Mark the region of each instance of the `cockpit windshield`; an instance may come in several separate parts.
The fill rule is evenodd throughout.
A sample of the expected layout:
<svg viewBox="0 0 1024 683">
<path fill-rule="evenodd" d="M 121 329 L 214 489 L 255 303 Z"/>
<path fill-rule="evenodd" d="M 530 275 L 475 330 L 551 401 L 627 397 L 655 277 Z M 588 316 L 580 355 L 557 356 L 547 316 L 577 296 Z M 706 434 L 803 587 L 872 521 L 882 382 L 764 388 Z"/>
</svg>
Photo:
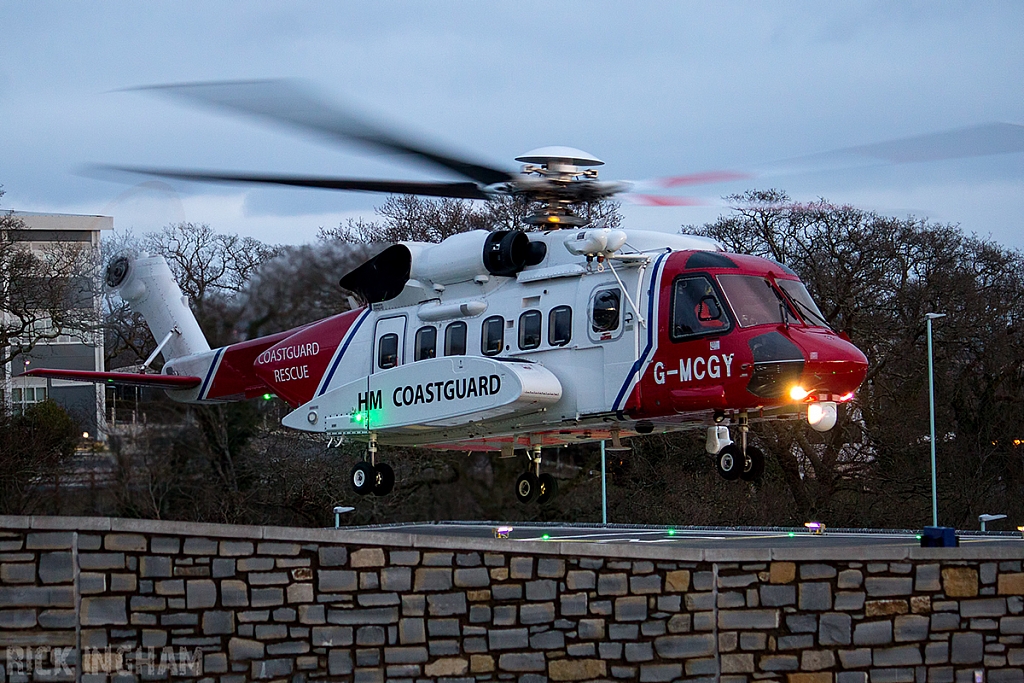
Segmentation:
<svg viewBox="0 0 1024 683">
<path fill-rule="evenodd" d="M 783 291 L 799 310 L 798 311 L 802 318 L 811 326 L 818 326 L 829 327 L 825 318 L 809 294 L 804 284 L 800 281 L 777 279 L 777 283 Z"/>
<path fill-rule="evenodd" d="M 767 324 L 780 324 L 784 322 L 782 309 L 785 305 L 776 291 L 764 277 L 740 275 L 719 275 L 718 279 L 740 326 L 745 327 Z"/>
</svg>

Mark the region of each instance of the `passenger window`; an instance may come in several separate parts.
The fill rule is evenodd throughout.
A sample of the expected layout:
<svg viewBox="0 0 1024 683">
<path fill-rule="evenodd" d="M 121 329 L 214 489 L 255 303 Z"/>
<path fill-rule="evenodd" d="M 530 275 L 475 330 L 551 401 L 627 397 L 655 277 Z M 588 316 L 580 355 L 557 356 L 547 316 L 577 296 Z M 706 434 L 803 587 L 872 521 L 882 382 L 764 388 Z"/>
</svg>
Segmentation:
<svg viewBox="0 0 1024 683">
<path fill-rule="evenodd" d="M 520 316 L 519 323 L 519 348 L 523 350 L 538 348 L 541 342 L 542 316 L 540 311 L 532 310 L 524 313 Z"/>
<path fill-rule="evenodd" d="M 445 345 L 444 352 L 445 356 L 466 355 L 467 339 L 467 324 L 464 322 L 455 322 L 448 325 L 445 332 Z"/>
<path fill-rule="evenodd" d="M 702 276 L 678 278 L 674 284 L 672 304 L 672 318 L 671 339 L 678 340 L 689 337 L 726 331 L 731 327 L 731 323 L 710 280 Z"/>
<path fill-rule="evenodd" d="M 436 354 L 437 329 L 432 326 L 421 327 L 416 333 L 415 338 L 415 350 L 414 357 L 416 361 L 435 358 Z"/>
<path fill-rule="evenodd" d="M 484 355 L 497 355 L 503 350 L 504 344 L 504 319 L 500 316 L 493 316 L 483 321 L 481 341 L 481 350 Z"/>
<path fill-rule="evenodd" d="M 380 337 L 378 348 L 378 368 L 385 369 L 395 367 L 398 363 L 398 334 L 390 333 Z"/>
<path fill-rule="evenodd" d="M 570 306 L 560 306 L 552 309 L 549 314 L 549 344 L 552 346 L 563 346 L 569 343 L 571 339 L 572 311 Z"/>
<path fill-rule="evenodd" d="M 620 316 L 621 291 L 617 288 L 600 290 L 594 297 L 592 313 L 592 328 L 594 332 L 609 332 L 618 329 Z"/>
</svg>

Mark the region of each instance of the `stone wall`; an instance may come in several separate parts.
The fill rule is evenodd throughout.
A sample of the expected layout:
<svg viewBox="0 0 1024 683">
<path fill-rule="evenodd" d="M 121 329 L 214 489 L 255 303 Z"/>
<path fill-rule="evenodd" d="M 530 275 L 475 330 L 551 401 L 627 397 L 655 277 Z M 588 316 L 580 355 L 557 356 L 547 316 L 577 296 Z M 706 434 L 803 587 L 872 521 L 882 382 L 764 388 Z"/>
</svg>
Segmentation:
<svg viewBox="0 0 1024 683">
<path fill-rule="evenodd" d="M 0 680 L 107 680 L 198 679 L 237 682 L 248 680 L 445 681 L 713 680 L 729 682 L 775 680 L 797 683 L 859 683 L 887 681 L 1024 681 L 1024 543 L 937 549 L 884 546 L 699 550 L 654 544 L 610 545 L 415 536 L 395 533 L 224 526 L 113 519 L 0 517 Z"/>
</svg>

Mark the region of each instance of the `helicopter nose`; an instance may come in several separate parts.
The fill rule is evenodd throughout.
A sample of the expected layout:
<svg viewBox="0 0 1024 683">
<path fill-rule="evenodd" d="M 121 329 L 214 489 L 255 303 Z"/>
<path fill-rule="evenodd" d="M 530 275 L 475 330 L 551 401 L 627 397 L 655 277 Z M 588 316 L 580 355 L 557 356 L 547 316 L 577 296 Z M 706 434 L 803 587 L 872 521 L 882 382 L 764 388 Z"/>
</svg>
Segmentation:
<svg viewBox="0 0 1024 683">
<path fill-rule="evenodd" d="M 850 399 L 866 377 L 869 362 L 863 352 L 850 342 L 830 332 L 813 330 L 797 332 L 794 336 L 804 354 L 804 367 L 799 381 L 790 388 L 789 399 L 801 401 L 813 394 L 824 400 L 844 402 Z"/>
</svg>

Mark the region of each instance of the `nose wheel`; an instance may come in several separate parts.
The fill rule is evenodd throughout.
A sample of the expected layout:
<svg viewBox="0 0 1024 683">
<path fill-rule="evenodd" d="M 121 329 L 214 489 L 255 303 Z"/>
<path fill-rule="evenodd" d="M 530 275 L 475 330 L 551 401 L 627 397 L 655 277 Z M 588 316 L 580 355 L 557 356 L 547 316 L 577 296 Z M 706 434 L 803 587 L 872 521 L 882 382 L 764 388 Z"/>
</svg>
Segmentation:
<svg viewBox="0 0 1024 683">
<path fill-rule="evenodd" d="M 765 456 L 761 450 L 747 443 L 748 426 L 745 414 L 741 414 L 739 418 L 741 437 L 741 444 L 732 442 L 725 427 L 709 427 L 708 444 L 708 451 L 715 457 L 716 469 L 721 477 L 728 481 L 742 480 L 752 482 L 760 481 L 763 476 L 765 468 Z"/>
<path fill-rule="evenodd" d="M 393 490 L 395 482 L 395 476 L 393 468 L 385 463 L 376 463 L 377 441 L 372 436 L 368 446 L 369 462 L 364 461 L 356 464 L 351 471 L 350 480 L 353 490 L 360 495 L 366 495 L 371 493 L 378 496 L 385 496 Z"/>
</svg>

